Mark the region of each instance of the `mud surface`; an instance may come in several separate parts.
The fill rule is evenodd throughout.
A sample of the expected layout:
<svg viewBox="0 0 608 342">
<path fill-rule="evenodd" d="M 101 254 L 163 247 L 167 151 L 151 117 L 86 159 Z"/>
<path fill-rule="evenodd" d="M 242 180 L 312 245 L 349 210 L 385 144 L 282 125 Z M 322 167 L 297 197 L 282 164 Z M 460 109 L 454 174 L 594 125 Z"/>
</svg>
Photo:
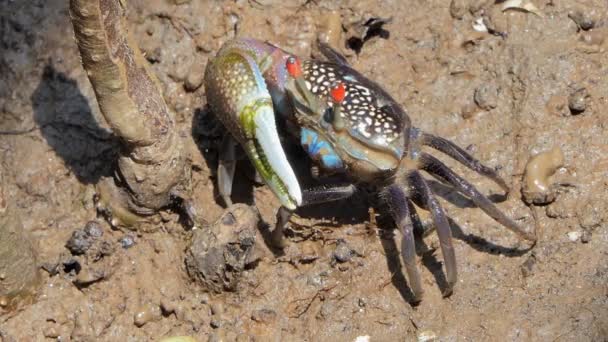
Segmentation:
<svg viewBox="0 0 608 342">
<path fill-rule="evenodd" d="M 196 210 L 208 222 L 215 222 L 225 212 L 214 183 L 215 141 L 219 139 L 204 108 L 203 71 L 208 59 L 228 39 L 236 35 L 268 40 L 302 56 L 310 56 L 318 34 L 336 40 L 355 68 L 384 86 L 407 109 L 415 126 L 452 140 L 501 172 L 513 190 L 499 207 L 529 229 L 536 229 L 540 242 L 530 251 L 513 235 L 451 189 L 434 184 L 452 220 L 460 278 L 451 298 L 442 298 L 442 259 L 434 233 L 427 237 L 419 259 L 426 293 L 420 305 L 414 307 L 407 302 L 411 297 L 398 256 L 398 232 L 393 232 L 390 220 L 370 215 L 364 194 L 349 202 L 301 210 L 291 221 L 290 245 L 281 256 L 264 244 L 278 204 L 267 188 L 254 185 L 245 171 L 238 171 L 234 201 L 257 205 L 262 221 L 256 241 L 256 262 L 246 264 L 233 291 L 220 294 L 209 293 L 187 276 L 185 260 L 192 234 L 171 210 L 162 214 L 155 231 L 143 233 L 113 230 L 96 213 L 93 200 L 95 182 L 111 172 L 119 147 L 102 119 L 91 87 L 80 64 L 65 0 L 0 1 L 0 170 L 4 180 L 4 195 L 37 249 L 44 283 L 34 301 L 9 314 L 0 311 L 0 341 L 68 341 L 159 340 L 167 336 L 190 335 L 201 341 L 331 340 L 352 341 L 358 336 L 370 336 L 372 341 L 418 340 L 435 336 L 436 340 L 605 341 L 608 337 L 608 120 L 607 2 L 603 1 L 533 1 L 542 16 L 524 11 L 501 11 L 501 4 L 476 0 L 390 1 L 173 1 L 129 1 L 131 22 L 137 40 L 163 85 L 167 102 L 176 111 L 178 126 L 189 138 Z M 563 152 L 565 163 L 551 179 L 557 195 L 554 203 L 527 207 L 521 199 L 522 174 L 530 156 L 558 146 Z M 488 194 L 501 194 L 497 186 L 440 155 L 443 160 Z M 335 35 L 336 12 L 341 17 L 344 33 Z M 361 47 L 358 54 L 343 45 L 350 39 Z M 79 229 L 70 247 L 83 252 L 73 256 L 66 244 Z M 87 221 L 97 221 L 95 235 L 86 230 Z M 380 25 L 371 18 L 391 18 Z M 366 28 L 352 26 L 359 22 L 372 24 Z"/>
</svg>

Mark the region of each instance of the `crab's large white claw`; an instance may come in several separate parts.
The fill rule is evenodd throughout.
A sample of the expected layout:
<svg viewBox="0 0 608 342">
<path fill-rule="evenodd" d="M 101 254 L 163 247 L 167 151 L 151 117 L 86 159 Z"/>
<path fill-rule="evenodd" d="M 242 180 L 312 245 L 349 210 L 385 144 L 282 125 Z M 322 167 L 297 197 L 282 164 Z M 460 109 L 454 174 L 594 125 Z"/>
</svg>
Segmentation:
<svg viewBox="0 0 608 342">
<path fill-rule="evenodd" d="M 302 203 L 302 192 L 296 177 L 291 166 L 288 161 L 279 139 L 272 107 L 268 106 L 262 108 L 258 111 L 253 119 L 255 126 L 255 139 L 262 151 L 257 151 L 261 158 L 268 163 L 270 177 L 266 181 L 273 191 L 279 197 L 280 203 L 288 209 L 293 210 Z"/>
</svg>

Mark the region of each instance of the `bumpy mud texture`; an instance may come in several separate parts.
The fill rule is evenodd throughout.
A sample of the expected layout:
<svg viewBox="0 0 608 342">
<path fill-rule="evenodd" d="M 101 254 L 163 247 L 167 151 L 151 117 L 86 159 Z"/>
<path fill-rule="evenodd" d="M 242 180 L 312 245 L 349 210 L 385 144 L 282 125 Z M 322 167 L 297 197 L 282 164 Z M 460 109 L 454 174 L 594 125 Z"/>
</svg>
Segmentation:
<svg viewBox="0 0 608 342">
<path fill-rule="evenodd" d="M 256 241 L 258 218 L 257 214 L 249 206 L 242 204 L 235 204 L 211 226 L 195 231 L 193 235 L 192 244 L 188 250 L 185 261 L 188 274 L 196 281 L 209 291 L 220 293 L 224 291 L 235 291 L 246 265 L 255 261 L 250 258 L 253 254 Z"/>
<path fill-rule="evenodd" d="M 127 0 L 134 35 L 159 80 L 167 102 L 176 115 L 176 128 L 186 132 L 184 146 L 191 154 L 193 192 L 198 214 L 208 222 L 215 222 L 223 213 L 211 170 L 215 170 L 214 144 L 223 133 L 208 129 L 212 126 L 204 106 L 204 87 L 200 87 L 204 66 L 221 44 L 236 34 L 267 40 L 307 57 L 315 39 L 334 32 L 321 32 L 332 9 L 340 14 L 344 28 L 372 18 L 393 18 L 381 27 L 391 33 L 387 40 L 377 35 L 365 42 L 358 56 L 352 50 L 343 50 L 354 67 L 380 83 L 406 108 L 417 127 L 453 140 L 502 173 L 513 191 L 498 206 L 527 228 L 536 227 L 539 242 L 532 251 L 521 253 L 519 240 L 450 188 L 434 183 L 453 222 L 460 281 L 449 299 L 441 297 L 441 259 L 435 234 L 425 237 L 420 259 L 425 298 L 415 309 L 407 303 L 409 295 L 392 230 L 390 220 L 378 217 L 371 221 L 362 192 L 354 201 L 299 211 L 290 224 L 289 245 L 282 255 L 275 255 L 262 240 L 269 238 L 263 223 L 256 244 L 258 262 L 243 270 L 236 292 L 207 293 L 187 276 L 184 259 L 192 237 L 174 212 L 163 213 L 154 232 L 128 236 L 136 243 L 126 250 L 121 244 L 129 232 L 113 230 L 102 220 L 103 240 L 111 244 L 114 253 L 97 261 L 93 257 L 72 256 L 65 246 L 73 232 L 95 218 L 94 185 L 102 177 L 111 175 L 118 147 L 98 109 L 94 93 L 79 60 L 66 0 L 0 1 L 0 165 L 5 181 L 5 199 L 10 201 L 32 241 L 42 265 L 60 265 L 51 273 L 43 271 L 38 302 L 0 318 L 0 341 L 40 341 L 60 338 L 65 341 L 159 340 L 164 337 L 192 336 L 198 341 L 269 340 L 352 341 L 359 336 L 370 336 L 370 341 L 412 340 L 434 336 L 439 340 L 576 341 L 603 341 L 608 334 L 608 115 L 607 5 L 605 1 L 532 1 L 544 16 L 501 8 L 492 1 L 455 0 L 403 1 L 203 1 Z M 555 147 L 562 149 L 565 163 L 555 176 L 563 185 L 553 204 L 528 207 L 521 200 L 522 177 L 529 157 Z M 277 203 L 267 188 L 254 186 L 240 167 L 233 198 L 236 203 L 255 203 L 264 221 L 272 226 Z M 502 192 L 495 185 L 437 154 L 489 195 Z M 80 273 L 102 269 L 104 277 L 80 288 L 73 282 Z M 344 263 L 333 262 L 338 239 L 344 239 L 353 253 Z M 491 33 L 473 31 L 471 23 L 480 18 Z M 585 88 L 584 111 L 573 113 L 570 107 L 582 108 L 576 92 Z M 581 232 L 580 241 L 571 242 L 567 234 Z M 340 42 L 351 38 L 343 31 Z"/>
</svg>

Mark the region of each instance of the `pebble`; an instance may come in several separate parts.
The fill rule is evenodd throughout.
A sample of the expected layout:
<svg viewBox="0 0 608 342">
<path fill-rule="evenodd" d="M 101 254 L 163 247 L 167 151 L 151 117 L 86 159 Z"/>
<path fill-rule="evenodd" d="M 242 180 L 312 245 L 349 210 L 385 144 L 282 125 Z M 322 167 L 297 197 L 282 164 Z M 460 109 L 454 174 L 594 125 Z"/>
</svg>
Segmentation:
<svg viewBox="0 0 608 342">
<path fill-rule="evenodd" d="M 488 83 L 484 83 L 479 87 L 475 89 L 474 96 L 474 100 L 477 105 L 482 109 L 488 111 L 497 107 L 498 97 L 498 90 L 496 86 Z"/>
<path fill-rule="evenodd" d="M 103 229 L 101 225 L 96 221 L 90 221 L 85 224 L 84 228 L 75 230 L 70 238 L 65 245 L 68 250 L 74 255 L 82 255 L 92 246 L 93 242 L 99 238 L 103 235 Z"/>
<path fill-rule="evenodd" d="M 96 221 L 90 221 L 85 224 L 84 230 L 90 237 L 94 238 L 98 238 L 102 236 L 103 234 L 103 229 L 100 223 Z"/>
<path fill-rule="evenodd" d="M 93 241 L 89 235 L 85 231 L 81 229 L 77 229 L 72 235 L 66 244 L 66 248 L 74 255 L 80 255 L 85 253 L 91 246 Z"/>
<path fill-rule="evenodd" d="M 568 238 L 571 242 L 575 242 L 579 240 L 581 238 L 582 234 L 582 232 L 578 231 L 572 231 L 567 233 Z"/>
<path fill-rule="evenodd" d="M 161 310 L 159 305 L 155 305 L 150 303 L 146 303 L 139 308 L 134 315 L 134 323 L 137 327 L 141 327 L 147 323 L 151 321 L 157 320 L 161 318 Z"/>
<path fill-rule="evenodd" d="M 568 106 L 572 114 L 579 114 L 585 111 L 587 106 L 587 99 L 589 95 L 585 88 L 584 88 L 573 91 L 568 98 Z"/>
<path fill-rule="evenodd" d="M 333 253 L 332 255 L 335 260 L 340 263 L 342 263 L 347 262 L 351 260 L 354 254 L 352 249 L 350 247 L 347 242 L 341 239 L 340 238 L 337 242 L 336 248 Z"/>
<path fill-rule="evenodd" d="M 120 243 L 123 249 L 128 249 L 135 245 L 136 242 L 135 241 L 134 237 L 130 235 L 125 235 L 119 239 L 119 243 Z"/>
</svg>

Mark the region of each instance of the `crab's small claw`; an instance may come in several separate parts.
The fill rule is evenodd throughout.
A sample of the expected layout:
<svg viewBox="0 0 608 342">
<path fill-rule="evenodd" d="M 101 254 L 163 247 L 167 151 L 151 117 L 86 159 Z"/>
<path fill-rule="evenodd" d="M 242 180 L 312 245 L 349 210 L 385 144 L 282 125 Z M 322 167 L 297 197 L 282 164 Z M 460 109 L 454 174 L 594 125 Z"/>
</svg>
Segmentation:
<svg viewBox="0 0 608 342">
<path fill-rule="evenodd" d="M 288 209 L 293 210 L 302 203 L 302 193 L 294 172 L 286 157 L 280 141 L 276 126 L 274 109 L 271 97 L 259 67 L 254 58 L 242 41 L 228 44 L 218 52 L 218 56 L 208 63 L 205 76 L 205 83 L 208 101 L 212 109 L 219 119 L 241 145 L 256 169 L 263 179 L 280 201 L 282 205 Z"/>
</svg>

